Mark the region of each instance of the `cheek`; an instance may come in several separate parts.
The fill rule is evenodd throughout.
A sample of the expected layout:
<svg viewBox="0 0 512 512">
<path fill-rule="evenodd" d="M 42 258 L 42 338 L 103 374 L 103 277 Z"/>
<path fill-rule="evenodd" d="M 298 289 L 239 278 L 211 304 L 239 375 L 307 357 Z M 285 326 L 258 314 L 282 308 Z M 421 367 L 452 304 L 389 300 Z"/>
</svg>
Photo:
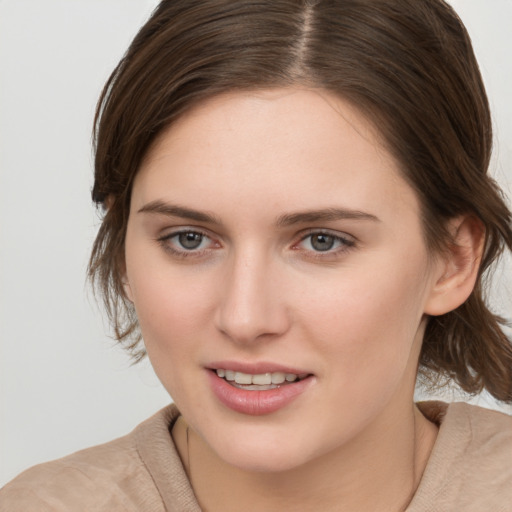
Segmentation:
<svg viewBox="0 0 512 512">
<path fill-rule="evenodd" d="M 171 340 L 189 338 L 193 341 L 195 332 L 196 333 L 207 325 L 202 319 L 207 316 L 211 306 L 211 301 L 208 297 L 208 289 L 204 286 L 198 286 L 191 283 L 180 283 L 179 280 L 162 278 L 160 274 L 158 278 L 153 279 L 151 275 L 147 275 L 137 287 L 134 297 L 134 303 L 139 320 L 140 327 L 147 345 L 158 345 L 161 350 L 172 350 L 174 345 Z"/>
<path fill-rule="evenodd" d="M 191 362 L 196 361 L 201 353 L 201 340 L 209 338 L 207 334 L 208 324 L 206 319 L 211 308 L 206 286 L 198 286 L 179 277 L 149 270 L 135 279 L 134 303 L 147 354 L 156 374 L 173 399 L 192 408 L 200 398 L 197 394 L 190 394 L 196 374 L 191 369 Z"/>
<path fill-rule="evenodd" d="M 401 378 L 410 362 L 411 351 L 422 319 L 424 289 L 423 279 L 424 273 L 416 268 L 410 269 L 391 265 L 383 272 L 383 267 L 365 268 L 361 271 L 348 272 L 337 281 L 335 286 L 327 284 L 322 293 L 312 288 L 309 294 L 309 309 L 303 308 L 311 320 L 308 324 L 308 337 L 315 340 L 318 349 L 327 355 L 325 371 L 331 382 L 339 383 L 364 394 L 377 383 L 381 386 L 393 385 Z"/>
<path fill-rule="evenodd" d="M 186 358 L 186 354 L 192 350 L 199 337 L 198 332 L 207 326 L 206 317 L 212 309 L 211 281 L 198 275 L 198 271 L 186 266 L 178 267 L 169 265 L 165 255 L 155 256 L 155 249 L 130 243 L 130 238 L 127 236 L 126 255 L 127 276 L 130 284 L 132 298 L 148 354 L 152 360 L 161 364 L 172 356 L 173 365 Z"/>
</svg>

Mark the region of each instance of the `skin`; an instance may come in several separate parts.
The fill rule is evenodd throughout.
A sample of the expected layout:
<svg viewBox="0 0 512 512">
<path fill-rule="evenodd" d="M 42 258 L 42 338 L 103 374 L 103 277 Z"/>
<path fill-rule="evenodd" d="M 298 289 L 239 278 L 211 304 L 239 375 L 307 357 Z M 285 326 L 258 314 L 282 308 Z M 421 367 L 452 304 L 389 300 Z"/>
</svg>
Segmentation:
<svg viewBox="0 0 512 512">
<path fill-rule="evenodd" d="M 461 265 L 429 255 L 423 238 L 417 198 L 374 128 L 352 105 L 324 91 L 286 89 L 223 95 L 202 103 L 163 133 L 147 155 L 134 182 L 126 242 L 126 294 L 135 305 L 147 352 L 157 374 L 184 416 L 172 434 L 203 510 L 390 510 L 404 510 L 418 484 L 438 429 L 424 418 L 412 403 L 417 367 L 427 316 L 455 307 L 472 284 L 461 290 Z M 235 412 L 220 403 L 210 388 L 207 366 L 216 360 L 280 363 L 314 375 L 306 391 L 285 407 L 272 414 L 253 416 Z M 150 211 L 155 201 L 210 214 L 215 222 Z M 360 218 L 315 219 L 291 218 L 296 213 L 327 209 L 364 213 Z M 175 233 L 182 230 L 204 234 L 198 249 L 186 250 Z M 318 252 L 310 234 L 320 232 L 335 236 L 333 249 Z M 472 243 L 470 225 L 463 220 L 453 227 Z M 288 215 L 289 224 L 276 222 Z"/>
</svg>

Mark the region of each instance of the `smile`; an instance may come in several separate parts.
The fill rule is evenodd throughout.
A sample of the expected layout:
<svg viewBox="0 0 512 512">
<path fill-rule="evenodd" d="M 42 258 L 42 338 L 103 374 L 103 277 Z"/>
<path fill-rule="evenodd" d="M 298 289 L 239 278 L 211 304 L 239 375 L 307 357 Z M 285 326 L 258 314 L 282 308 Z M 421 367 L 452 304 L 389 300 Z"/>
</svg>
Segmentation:
<svg viewBox="0 0 512 512">
<path fill-rule="evenodd" d="M 292 383 L 298 380 L 305 378 L 308 374 L 299 375 L 291 373 L 278 372 L 255 374 L 251 374 L 237 371 L 222 369 L 217 369 L 216 372 L 217 376 L 224 379 L 232 385 L 240 389 L 258 391 L 275 389 L 284 384 Z"/>
<path fill-rule="evenodd" d="M 208 374 L 212 392 L 223 405 L 236 412 L 248 415 L 261 415 L 270 414 L 288 406 L 297 399 L 315 384 L 316 378 L 313 374 L 300 372 L 294 373 L 292 369 L 278 368 L 274 365 L 256 365 L 252 373 L 248 367 L 245 372 L 232 369 L 242 365 L 230 363 L 231 369 L 226 369 L 222 363 L 209 368 Z M 261 372 L 266 369 L 275 371 Z M 264 366 L 268 368 L 260 368 Z"/>
</svg>

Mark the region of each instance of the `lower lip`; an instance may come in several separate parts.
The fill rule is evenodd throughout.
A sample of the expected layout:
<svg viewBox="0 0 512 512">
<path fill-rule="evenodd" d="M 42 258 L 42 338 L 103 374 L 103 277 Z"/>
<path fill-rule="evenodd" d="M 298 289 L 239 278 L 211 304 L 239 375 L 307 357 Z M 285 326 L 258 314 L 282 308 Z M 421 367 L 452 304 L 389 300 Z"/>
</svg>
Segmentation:
<svg viewBox="0 0 512 512">
<path fill-rule="evenodd" d="M 225 379 L 218 377 L 214 371 L 208 370 L 211 385 L 214 393 L 221 403 L 234 411 L 244 414 L 255 416 L 269 414 L 275 412 L 289 404 L 305 391 L 313 383 L 313 375 L 306 378 L 296 382 L 282 385 L 278 388 L 260 391 L 256 390 L 246 390 L 235 387 L 228 383 Z"/>
</svg>

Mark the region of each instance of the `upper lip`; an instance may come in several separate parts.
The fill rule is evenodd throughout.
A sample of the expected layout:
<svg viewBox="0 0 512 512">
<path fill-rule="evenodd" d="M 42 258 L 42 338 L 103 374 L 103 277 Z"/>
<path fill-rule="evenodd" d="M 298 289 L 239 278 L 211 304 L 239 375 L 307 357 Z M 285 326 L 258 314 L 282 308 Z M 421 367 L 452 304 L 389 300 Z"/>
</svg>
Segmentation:
<svg viewBox="0 0 512 512">
<path fill-rule="evenodd" d="M 231 361 L 220 361 L 216 362 L 213 362 L 207 365 L 207 368 L 213 370 L 221 369 L 255 375 L 267 373 L 273 373 L 280 372 L 290 374 L 303 375 L 312 373 L 296 367 L 270 362 L 253 362 Z"/>
</svg>

